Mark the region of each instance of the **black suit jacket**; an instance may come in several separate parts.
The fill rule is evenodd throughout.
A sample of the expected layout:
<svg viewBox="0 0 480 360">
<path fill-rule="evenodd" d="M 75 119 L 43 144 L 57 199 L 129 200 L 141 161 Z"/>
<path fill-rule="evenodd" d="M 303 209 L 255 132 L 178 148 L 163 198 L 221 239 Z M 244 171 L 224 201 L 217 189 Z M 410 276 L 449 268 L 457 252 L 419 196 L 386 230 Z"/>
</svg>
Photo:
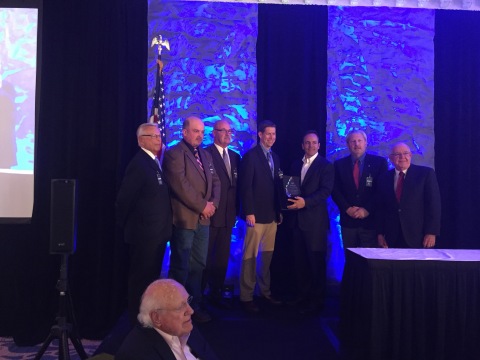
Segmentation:
<svg viewBox="0 0 480 360">
<path fill-rule="evenodd" d="M 440 226 L 441 208 L 439 188 L 434 170 L 430 168 L 411 164 L 407 171 L 404 181 L 400 203 L 397 202 L 394 190 L 394 182 L 395 170 L 393 169 L 382 175 L 379 180 L 378 196 L 377 227 L 377 233 L 384 235 L 389 247 L 395 247 L 395 243 L 400 229 L 402 231 L 405 241 L 411 248 L 423 248 L 423 236 L 427 234 L 440 235 Z"/>
<path fill-rule="evenodd" d="M 215 213 L 210 220 L 210 225 L 214 227 L 228 227 L 230 228 L 234 226 L 236 217 L 238 211 L 237 198 L 237 187 L 238 173 L 240 162 L 240 155 L 234 151 L 227 149 L 230 160 L 232 180 L 229 178 L 225 164 L 222 157 L 214 144 L 208 146 L 205 150 L 211 153 L 214 166 L 220 180 L 221 185 L 220 200 Z"/>
<path fill-rule="evenodd" d="M 132 159 L 127 167 L 126 172 L 117 197 L 116 204 L 116 213 L 117 223 L 124 228 L 124 241 L 131 244 L 140 244 L 146 242 L 160 243 L 166 242 L 170 239 L 172 231 L 172 214 L 169 191 L 164 175 L 156 163 L 144 150 L 140 149 Z"/>
<path fill-rule="evenodd" d="M 326 249 L 327 238 L 327 234 L 329 227 L 329 220 L 327 204 L 327 200 L 332 191 L 334 183 L 334 166 L 322 156 L 318 155 L 311 165 L 306 173 L 303 181 L 301 184 L 301 195 L 305 200 L 305 207 L 299 210 L 292 210 L 287 213 L 295 218 L 293 224 L 303 231 L 313 232 L 319 235 L 314 238 L 312 237 L 306 240 L 312 241 L 312 249 L 318 251 Z M 291 175 L 300 177 L 303 164 L 303 160 L 298 160 L 293 163 L 291 167 Z"/>
<path fill-rule="evenodd" d="M 378 186 L 378 177 L 389 169 L 386 159 L 377 155 L 366 154 L 364 160 L 363 172 L 359 181 L 359 188 L 357 189 L 354 183 L 352 161 L 350 155 L 334 162 L 335 172 L 335 182 L 332 197 L 340 211 L 340 226 L 348 228 L 353 228 L 362 227 L 368 229 L 375 229 L 375 193 Z M 345 211 L 352 206 L 357 206 L 365 208 L 369 212 L 369 216 L 364 219 L 355 219 L 349 216 Z M 371 186 L 367 186 L 367 178 L 372 181 Z"/>
<path fill-rule="evenodd" d="M 125 339 L 115 355 L 115 360 L 177 360 L 167 343 L 159 333 L 154 328 L 147 328 L 137 325 L 130 332 Z M 210 348 L 200 333 L 194 328 L 189 338 L 187 343 L 191 351 L 194 356 L 203 360 L 218 360 L 218 358 Z"/>
<path fill-rule="evenodd" d="M 241 212 L 243 219 L 247 215 L 253 214 L 257 223 L 267 224 L 280 219 L 280 203 L 281 181 L 279 176 L 280 166 L 279 156 L 272 151 L 272 156 L 274 164 L 274 179 L 272 176 L 269 164 L 261 146 L 258 144 L 247 152 L 242 159 L 239 175 L 239 180 L 241 204 Z"/>
</svg>

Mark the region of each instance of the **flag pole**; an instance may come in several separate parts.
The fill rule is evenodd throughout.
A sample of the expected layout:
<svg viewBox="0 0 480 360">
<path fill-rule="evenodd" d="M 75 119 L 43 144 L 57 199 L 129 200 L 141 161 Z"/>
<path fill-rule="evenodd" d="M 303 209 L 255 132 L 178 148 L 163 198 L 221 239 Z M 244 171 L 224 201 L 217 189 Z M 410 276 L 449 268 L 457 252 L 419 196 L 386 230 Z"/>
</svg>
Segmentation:
<svg viewBox="0 0 480 360">
<path fill-rule="evenodd" d="M 163 48 L 169 51 L 170 49 L 170 45 L 168 39 L 163 39 L 161 35 L 154 37 L 151 43 L 151 47 L 157 46 L 156 75 L 156 79 L 152 104 L 149 122 L 152 123 L 156 123 L 160 131 L 162 142 L 162 148 L 158 156 L 160 163 L 162 163 L 166 145 L 166 140 L 165 99 L 164 87 L 163 70 L 164 64 L 161 58 Z"/>
</svg>

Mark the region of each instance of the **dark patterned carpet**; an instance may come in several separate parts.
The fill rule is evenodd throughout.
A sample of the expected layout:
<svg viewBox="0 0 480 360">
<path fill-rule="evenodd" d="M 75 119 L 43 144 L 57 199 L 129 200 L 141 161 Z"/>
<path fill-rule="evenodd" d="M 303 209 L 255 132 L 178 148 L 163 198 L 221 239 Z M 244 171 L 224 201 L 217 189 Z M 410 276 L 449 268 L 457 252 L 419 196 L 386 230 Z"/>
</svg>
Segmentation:
<svg viewBox="0 0 480 360">
<path fill-rule="evenodd" d="M 6 338 L 0 337 L 0 359 L 5 360 L 29 360 L 34 359 L 42 344 L 39 344 L 35 346 L 27 347 L 19 347 L 14 343 L 13 338 Z M 59 358 L 58 353 L 58 341 L 53 341 L 42 358 L 42 360 L 56 360 Z M 81 340 L 86 353 L 90 356 L 95 352 L 101 341 L 85 340 Z M 72 344 L 70 342 L 69 347 L 71 360 L 79 360 L 80 358 L 76 352 Z"/>
</svg>

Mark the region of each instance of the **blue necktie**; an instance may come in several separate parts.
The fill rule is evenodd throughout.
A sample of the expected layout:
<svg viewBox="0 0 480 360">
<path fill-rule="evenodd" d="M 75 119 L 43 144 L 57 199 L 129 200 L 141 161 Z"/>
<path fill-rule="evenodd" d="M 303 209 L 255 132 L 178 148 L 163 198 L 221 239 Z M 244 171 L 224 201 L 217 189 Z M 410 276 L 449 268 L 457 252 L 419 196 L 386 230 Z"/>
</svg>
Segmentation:
<svg viewBox="0 0 480 360">
<path fill-rule="evenodd" d="M 267 153 L 267 159 L 271 170 L 272 176 L 273 179 L 274 177 L 274 165 L 271 153 L 269 150 Z"/>
<path fill-rule="evenodd" d="M 157 164 L 160 170 L 162 170 L 162 168 L 159 160 L 158 157 L 155 157 L 155 161 Z"/>
</svg>

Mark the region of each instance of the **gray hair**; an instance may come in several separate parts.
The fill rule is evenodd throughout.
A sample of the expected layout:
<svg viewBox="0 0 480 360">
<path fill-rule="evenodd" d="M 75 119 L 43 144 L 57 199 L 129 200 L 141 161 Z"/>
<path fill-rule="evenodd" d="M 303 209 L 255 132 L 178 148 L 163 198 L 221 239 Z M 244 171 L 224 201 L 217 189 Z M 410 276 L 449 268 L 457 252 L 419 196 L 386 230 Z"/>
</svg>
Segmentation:
<svg viewBox="0 0 480 360">
<path fill-rule="evenodd" d="M 151 312 L 165 307 L 178 289 L 183 286 L 173 279 L 159 279 L 150 284 L 142 295 L 139 313 L 137 317 L 138 321 L 145 327 L 154 327 L 150 316 Z"/>
<path fill-rule="evenodd" d="M 347 134 L 346 141 L 348 143 L 350 139 L 351 136 L 355 134 L 359 134 L 362 135 L 366 143 L 367 141 L 367 137 L 366 133 L 362 130 L 356 129 L 351 131 Z"/>
<path fill-rule="evenodd" d="M 146 129 L 148 127 L 153 127 L 158 128 L 158 125 L 154 123 L 142 123 L 142 125 L 141 123 L 137 129 L 136 134 L 137 138 L 138 137 L 141 135 L 142 135 L 144 129 Z"/>
</svg>

